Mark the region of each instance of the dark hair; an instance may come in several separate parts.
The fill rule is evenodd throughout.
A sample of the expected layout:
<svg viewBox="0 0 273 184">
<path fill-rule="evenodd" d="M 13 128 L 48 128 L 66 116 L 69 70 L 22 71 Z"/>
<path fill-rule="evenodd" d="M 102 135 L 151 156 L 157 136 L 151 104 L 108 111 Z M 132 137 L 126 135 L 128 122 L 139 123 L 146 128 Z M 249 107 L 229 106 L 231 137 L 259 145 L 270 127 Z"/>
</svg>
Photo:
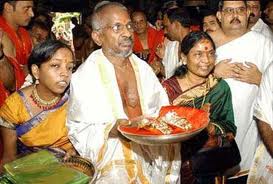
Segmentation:
<svg viewBox="0 0 273 184">
<path fill-rule="evenodd" d="M 67 45 L 60 41 L 56 40 L 47 40 L 37 45 L 36 45 L 32 51 L 28 61 L 28 68 L 31 75 L 33 75 L 31 70 L 31 66 L 33 65 L 37 65 L 39 68 L 41 65 L 41 64 L 45 63 L 50 60 L 57 51 L 62 48 L 65 48 L 71 51 L 72 55 L 73 53 L 73 52 L 71 48 Z"/>
<path fill-rule="evenodd" d="M 72 30 L 73 38 L 82 38 L 87 39 L 89 36 L 87 32 L 86 33 L 85 29 L 83 25 L 79 25 L 75 26 Z"/>
<path fill-rule="evenodd" d="M 181 8 L 173 8 L 175 9 L 171 9 L 167 10 L 165 14 L 166 14 L 171 23 L 175 22 L 173 21 L 177 21 L 184 27 L 190 27 L 191 24 L 191 20 L 189 15 L 187 11 L 185 10 L 187 9 Z"/>
<path fill-rule="evenodd" d="M 165 2 L 164 2 L 162 6 L 162 9 L 163 13 L 170 9 L 177 8 L 178 6 L 178 5 L 177 1 L 173 0 Z"/>
<path fill-rule="evenodd" d="M 222 11 L 224 4 L 225 1 L 229 1 L 227 0 L 219 0 L 218 6 L 218 10 L 221 11 Z M 244 2 L 247 7 L 247 3 L 246 0 L 240 0 L 243 1 Z M 238 1 L 239 1 L 239 0 L 238 0 Z"/>
<path fill-rule="evenodd" d="M 182 41 L 181 46 L 181 52 L 185 55 L 187 56 L 192 48 L 197 44 L 200 40 L 205 39 L 210 41 L 212 45 L 214 50 L 216 49 L 216 48 L 215 44 L 210 36 L 205 32 L 201 31 L 196 31 L 198 32 L 192 32 L 187 35 Z M 181 66 L 177 68 L 174 75 L 177 76 L 181 76 L 185 74 L 186 74 L 187 70 L 187 66 L 185 65 L 181 65 Z"/>
<path fill-rule="evenodd" d="M 214 10 L 210 9 L 203 9 L 201 12 L 201 14 L 204 20 L 204 17 L 211 16 L 216 16 L 216 12 Z"/>
<path fill-rule="evenodd" d="M 38 12 L 36 13 L 35 14 L 34 20 L 37 21 L 44 22 L 44 24 L 46 24 L 49 28 L 50 30 L 53 25 L 54 24 L 51 17 L 50 16 L 50 15 L 45 12 Z M 41 18 L 42 16 L 44 19 L 43 21 Z"/>
<path fill-rule="evenodd" d="M 51 31 L 50 28 L 46 23 L 39 20 L 32 20 L 29 25 L 28 28 L 30 31 L 33 27 L 37 27 L 43 30 L 46 30 L 49 34 L 49 36 Z"/>
</svg>

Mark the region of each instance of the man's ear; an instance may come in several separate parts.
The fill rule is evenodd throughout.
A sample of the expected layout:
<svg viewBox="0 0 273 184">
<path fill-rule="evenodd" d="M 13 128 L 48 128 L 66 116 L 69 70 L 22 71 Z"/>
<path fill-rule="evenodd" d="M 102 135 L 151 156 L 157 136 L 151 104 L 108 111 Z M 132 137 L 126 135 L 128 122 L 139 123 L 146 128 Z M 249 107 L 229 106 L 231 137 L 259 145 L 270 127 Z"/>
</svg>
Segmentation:
<svg viewBox="0 0 273 184">
<path fill-rule="evenodd" d="M 98 46 L 102 46 L 102 33 L 99 31 L 92 31 L 92 38 L 94 41 Z"/>
<path fill-rule="evenodd" d="M 3 9 L 4 10 L 7 12 L 12 12 L 13 11 L 13 7 L 10 3 L 6 2 L 5 4 L 4 2 Z"/>
<path fill-rule="evenodd" d="M 221 20 L 222 16 L 220 11 L 217 11 L 216 16 L 219 22 L 221 22 Z"/>
</svg>

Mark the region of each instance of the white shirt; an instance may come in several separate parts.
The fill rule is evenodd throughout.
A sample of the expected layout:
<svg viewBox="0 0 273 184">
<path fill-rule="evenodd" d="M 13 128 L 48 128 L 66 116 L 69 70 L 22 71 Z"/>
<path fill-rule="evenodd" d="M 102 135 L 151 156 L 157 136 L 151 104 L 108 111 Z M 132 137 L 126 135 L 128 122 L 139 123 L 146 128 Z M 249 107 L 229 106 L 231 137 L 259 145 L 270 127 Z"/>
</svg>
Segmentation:
<svg viewBox="0 0 273 184">
<path fill-rule="evenodd" d="M 255 25 L 250 29 L 253 31 L 255 31 L 262 34 L 267 37 L 272 41 L 273 41 L 273 33 L 269 26 L 265 23 L 263 21 L 261 18 L 259 18 Z"/>
<path fill-rule="evenodd" d="M 246 170 L 250 168 L 251 163 L 254 157 L 255 151 L 259 143 L 258 132 L 255 122 L 253 118 L 253 111 L 254 101 L 257 95 L 258 91 L 258 86 L 239 81 L 232 79 L 226 79 L 231 89 L 235 121 L 237 128 L 236 140 L 242 157 L 242 160 L 240 165 L 242 170 Z M 217 48 L 216 52 L 217 56 L 217 62 L 226 59 L 232 59 L 233 62 L 240 62 L 244 63 L 245 61 L 254 63 L 258 67 L 259 71 L 263 73 L 268 65 L 273 61 L 273 45 L 271 41 L 263 35 L 253 31 L 250 31 L 242 36 L 223 45 Z"/>
</svg>

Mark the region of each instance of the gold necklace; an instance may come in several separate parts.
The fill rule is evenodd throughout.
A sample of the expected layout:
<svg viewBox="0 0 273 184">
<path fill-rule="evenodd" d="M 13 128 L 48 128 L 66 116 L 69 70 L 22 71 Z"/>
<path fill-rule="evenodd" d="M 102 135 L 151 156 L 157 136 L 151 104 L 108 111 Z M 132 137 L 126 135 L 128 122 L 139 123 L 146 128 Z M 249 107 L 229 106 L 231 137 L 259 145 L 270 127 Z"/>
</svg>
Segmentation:
<svg viewBox="0 0 273 184">
<path fill-rule="evenodd" d="M 55 105 L 59 102 L 60 98 L 61 97 L 56 97 L 49 101 L 48 101 L 41 99 L 39 95 L 38 94 L 36 86 L 36 84 L 33 88 L 32 92 L 30 96 L 34 103 L 40 108 L 44 110 L 47 110 L 52 108 L 56 106 Z"/>
<path fill-rule="evenodd" d="M 193 107 L 196 108 L 195 103 L 195 98 L 196 98 L 199 96 L 194 93 L 194 89 L 191 89 L 189 82 L 188 76 L 186 73 L 185 78 L 188 88 L 188 92 L 189 90 L 190 92 L 193 96 L 192 101 L 193 103 Z M 200 109 L 201 108 L 202 108 L 204 104 L 206 97 L 206 93 L 207 95 L 206 90 L 204 90 L 202 95 L 203 97 L 201 105 Z"/>
</svg>

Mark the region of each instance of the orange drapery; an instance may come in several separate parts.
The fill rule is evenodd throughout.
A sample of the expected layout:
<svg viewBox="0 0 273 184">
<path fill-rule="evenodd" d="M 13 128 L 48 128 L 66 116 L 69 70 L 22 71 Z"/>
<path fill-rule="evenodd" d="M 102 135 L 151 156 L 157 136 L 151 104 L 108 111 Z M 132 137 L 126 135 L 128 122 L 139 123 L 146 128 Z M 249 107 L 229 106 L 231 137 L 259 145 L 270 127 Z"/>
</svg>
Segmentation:
<svg viewBox="0 0 273 184">
<path fill-rule="evenodd" d="M 15 85 L 15 89 L 18 90 L 23 85 L 25 78 L 25 74 L 22 68 L 22 66 L 27 64 L 28 62 L 28 58 L 32 49 L 32 44 L 31 39 L 28 32 L 23 28 L 21 26 L 18 30 L 18 34 L 9 26 L 5 19 L 1 16 L 0 17 L 0 29 L 7 34 L 7 35 L 12 42 L 16 50 L 16 56 L 15 58 L 9 57 L 6 56 L 13 68 L 14 73 L 16 82 Z M 0 106 L 1 106 L 4 100 L 5 100 L 9 93 L 7 89 L 6 90 L 3 84 L 3 81 L 0 81 Z"/>
<path fill-rule="evenodd" d="M 148 48 L 149 46 L 150 55 L 148 61 L 149 64 L 153 62 L 156 55 L 155 53 L 156 49 L 157 46 L 161 43 L 163 43 L 164 39 L 164 32 L 161 30 L 159 31 L 149 26 L 148 27 L 147 34 Z M 134 44 L 133 51 L 137 53 L 142 52 L 144 50 L 141 43 L 139 38 L 137 34 L 135 32 L 134 34 Z"/>
<path fill-rule="evenodd" d="M 2 16 L 0 16 L 0 27 L 7 35 L 12 42 L 16 50 L 16 59 L 19 65 L 26 65 L 28 62 L 28 58 L 32 49 L 32 43 L 31 38 L 28 32 L 22 27 L 21 26 L 18 30 L 18 34 L 11 28 Z M 20 36 L 20 37 L 18 36 L 19 34 Z"/>
</svg>

